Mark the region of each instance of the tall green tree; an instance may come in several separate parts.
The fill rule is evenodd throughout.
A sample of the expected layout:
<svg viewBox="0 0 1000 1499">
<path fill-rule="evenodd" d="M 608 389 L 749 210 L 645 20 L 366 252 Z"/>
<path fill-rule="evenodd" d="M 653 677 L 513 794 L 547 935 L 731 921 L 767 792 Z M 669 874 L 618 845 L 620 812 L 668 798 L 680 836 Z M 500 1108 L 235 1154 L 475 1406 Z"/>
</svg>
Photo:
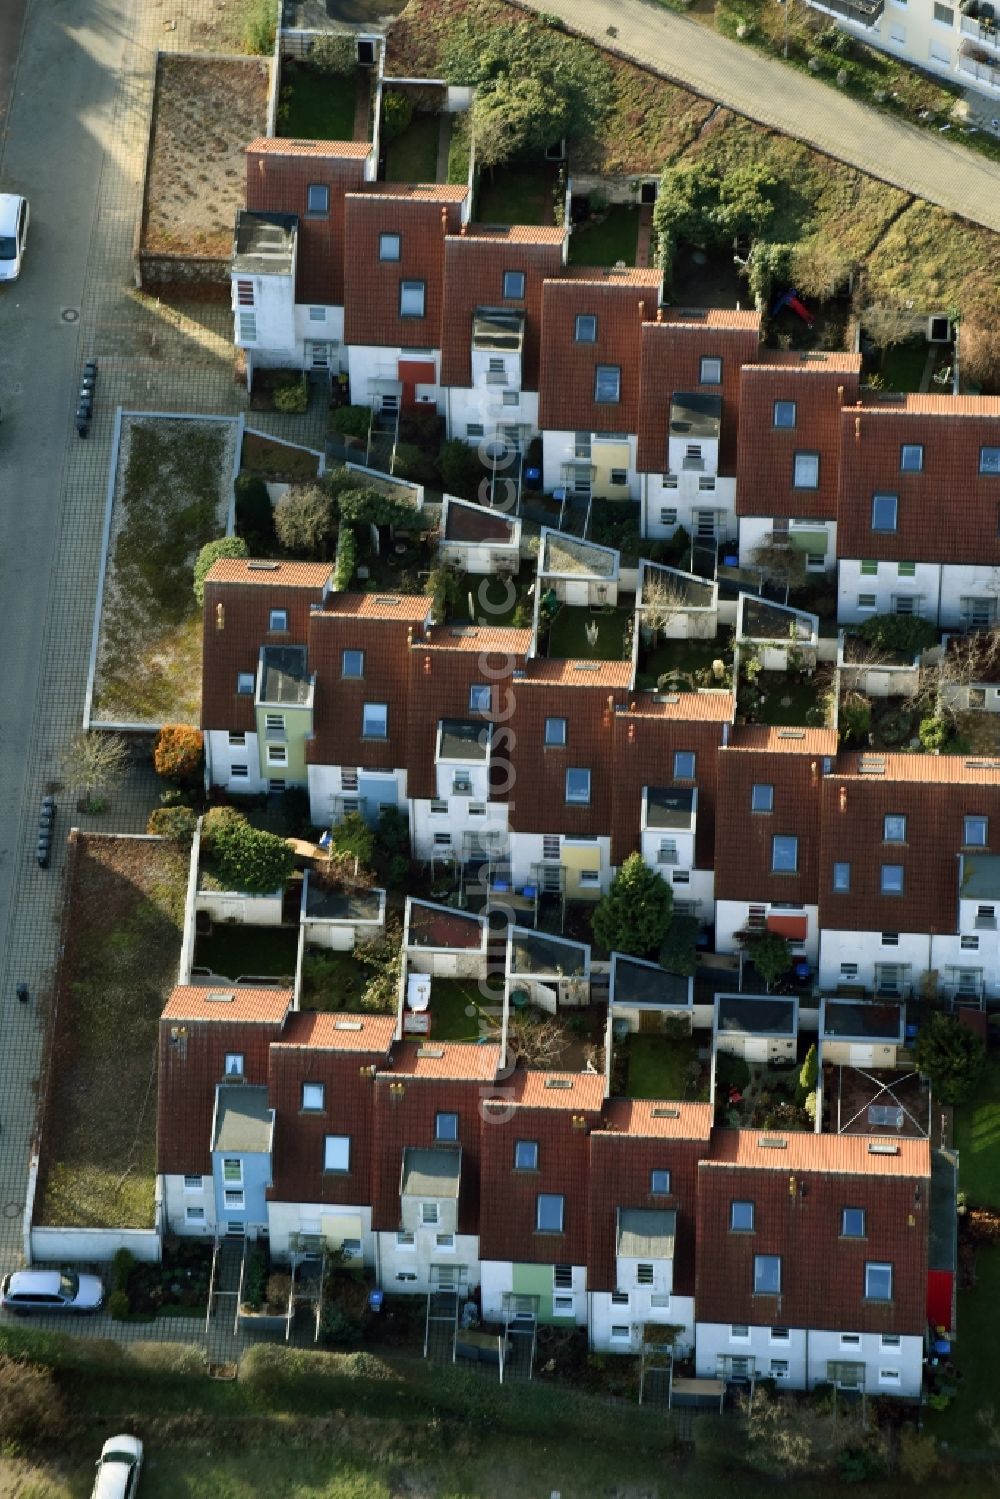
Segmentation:
<svg viewBox="0 0 1000 1499">
<path fill-rule="evenodd" d="M 642 956 L 659 949 L 670 926 L 673 912 L 673 898 L 670 886 L 636 852 L 623 863 L 608 892 L 596 906 L 591 920 L 596 941 L 607 949 Z"/>
<path fill-rule="evenodd" d="M 931 1015 L 920 1029 L 914 1050 L 917 1068 L 930 1077 L 933 1088 L 941 1102 L 955 1104 L 965 1101 L 974 1091 L 983 1070 L 986 1054 L 984 1043 L 970 1028 L 948 1015 L 940 1012 Z"/>
</svg>

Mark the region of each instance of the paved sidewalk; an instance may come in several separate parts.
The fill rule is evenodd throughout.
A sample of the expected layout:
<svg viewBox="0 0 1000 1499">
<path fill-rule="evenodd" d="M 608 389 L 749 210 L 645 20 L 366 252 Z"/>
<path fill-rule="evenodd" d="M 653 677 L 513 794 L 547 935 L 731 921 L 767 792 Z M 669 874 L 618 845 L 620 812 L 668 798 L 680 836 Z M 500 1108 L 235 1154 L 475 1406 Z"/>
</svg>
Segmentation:
<svg viewBox="0 0 1000 1499">
<path fill-rule="evenodd" d="M 560 17 L 570 30 L 672 82 L 682 85 L 766 126 L 795 137 L 879 179 L 991 229 L 1000 231 L 1000 164 L 933 133 L 911 126 L 859 103 L 793 67 L 760 54 L 650 0 L 514 0 L 525 9 Z"/>
</svg>

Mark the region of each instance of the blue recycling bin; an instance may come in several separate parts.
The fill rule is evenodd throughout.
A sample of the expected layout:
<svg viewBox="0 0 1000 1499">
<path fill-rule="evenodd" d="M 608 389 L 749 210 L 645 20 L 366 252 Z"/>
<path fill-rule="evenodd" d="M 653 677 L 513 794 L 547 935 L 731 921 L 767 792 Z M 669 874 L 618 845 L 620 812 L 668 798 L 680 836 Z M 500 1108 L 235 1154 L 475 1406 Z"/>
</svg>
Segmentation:
<svg viewBox="0 0 1000 1499">
<path fill-rule="evenodd" d="M 382 1310 L 384 1293 L 380 1290 L 372 1290 L 369 1294 L 368 1298 L 369 1308 L 373 1313 L 377 1313 Z"/>
<path fill-rule="evenodd" d="M 536 467 L 526 467 L 524 471 L 524 476 L 527 482 L 532 483 L 537 483 L 541 477 L 541 470 Z"/>
</svg>

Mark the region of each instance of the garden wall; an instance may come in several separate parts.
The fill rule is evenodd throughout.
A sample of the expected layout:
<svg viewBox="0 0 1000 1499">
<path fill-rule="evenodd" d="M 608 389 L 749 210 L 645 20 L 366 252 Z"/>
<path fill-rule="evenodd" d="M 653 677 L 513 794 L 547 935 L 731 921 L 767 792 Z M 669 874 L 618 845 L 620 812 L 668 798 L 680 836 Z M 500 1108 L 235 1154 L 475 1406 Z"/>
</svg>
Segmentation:
<svg viewBox="0 0 1000 1499">
<path fill-rule="evenodd" d="M 98 1263 L 110 1261 L 119 1249 L 128 1249 L 138 1261 L 160 1262 L 162 1248 L 160 1234 L 155 1230 L 118 1230 L 33 1227 L 30 1232 L 29 1262 L 86 1263 Z"/>
<path fill-rule="evenodd" d="M 150 295 L 170 295 L 181 296 L 186 300 L 207 301 L 228 304 L 231 293 L 230 258 L 180 253 L 150 252 L 139 247 L 135 255 L 135 284 L 138 289 Z"/>
<path fill-rule="evenodd" d="M 248 924 L 256 926 L 280 926 L 282 918 L 283 892 L 279 891 L 268 895 L 252 895 L 236 891 L 222 891 L 198 889 L 195 900 L 196 912 L 207 912 L 215 922 L 234 924 Z"/>
</svg>

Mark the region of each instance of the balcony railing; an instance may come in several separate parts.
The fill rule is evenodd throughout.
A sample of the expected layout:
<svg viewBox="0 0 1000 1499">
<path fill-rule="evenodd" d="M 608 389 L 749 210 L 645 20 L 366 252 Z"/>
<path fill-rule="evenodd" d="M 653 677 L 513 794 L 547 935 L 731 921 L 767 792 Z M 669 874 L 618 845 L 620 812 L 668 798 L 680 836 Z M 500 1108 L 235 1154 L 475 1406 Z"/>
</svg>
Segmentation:
<svg viewBox="0 0 1000 1499">
<path fill-rule="evenodd" d="M 839 16 L 858 25 L 870 28 L 877 25 L 882 15 L 884 7 L 884 0 L 808 0 L 816 9 Z"/>
<path fill-rule="evenodd" d="M 958 67 L 961 72 L 992 89 L 1000 90 L 1000 67 L 994 67 L 987 61 L 979 59 L 969 52 L 961 50 L 958 57 Z"/>
<path fill-rule="evenodd" d="M 962 15 L 960 28 L 963 35 L 972 38 L 981 45 L 996 50 L 1000 50 L 1000 33 L 996 21 Z"/>
</svg>

